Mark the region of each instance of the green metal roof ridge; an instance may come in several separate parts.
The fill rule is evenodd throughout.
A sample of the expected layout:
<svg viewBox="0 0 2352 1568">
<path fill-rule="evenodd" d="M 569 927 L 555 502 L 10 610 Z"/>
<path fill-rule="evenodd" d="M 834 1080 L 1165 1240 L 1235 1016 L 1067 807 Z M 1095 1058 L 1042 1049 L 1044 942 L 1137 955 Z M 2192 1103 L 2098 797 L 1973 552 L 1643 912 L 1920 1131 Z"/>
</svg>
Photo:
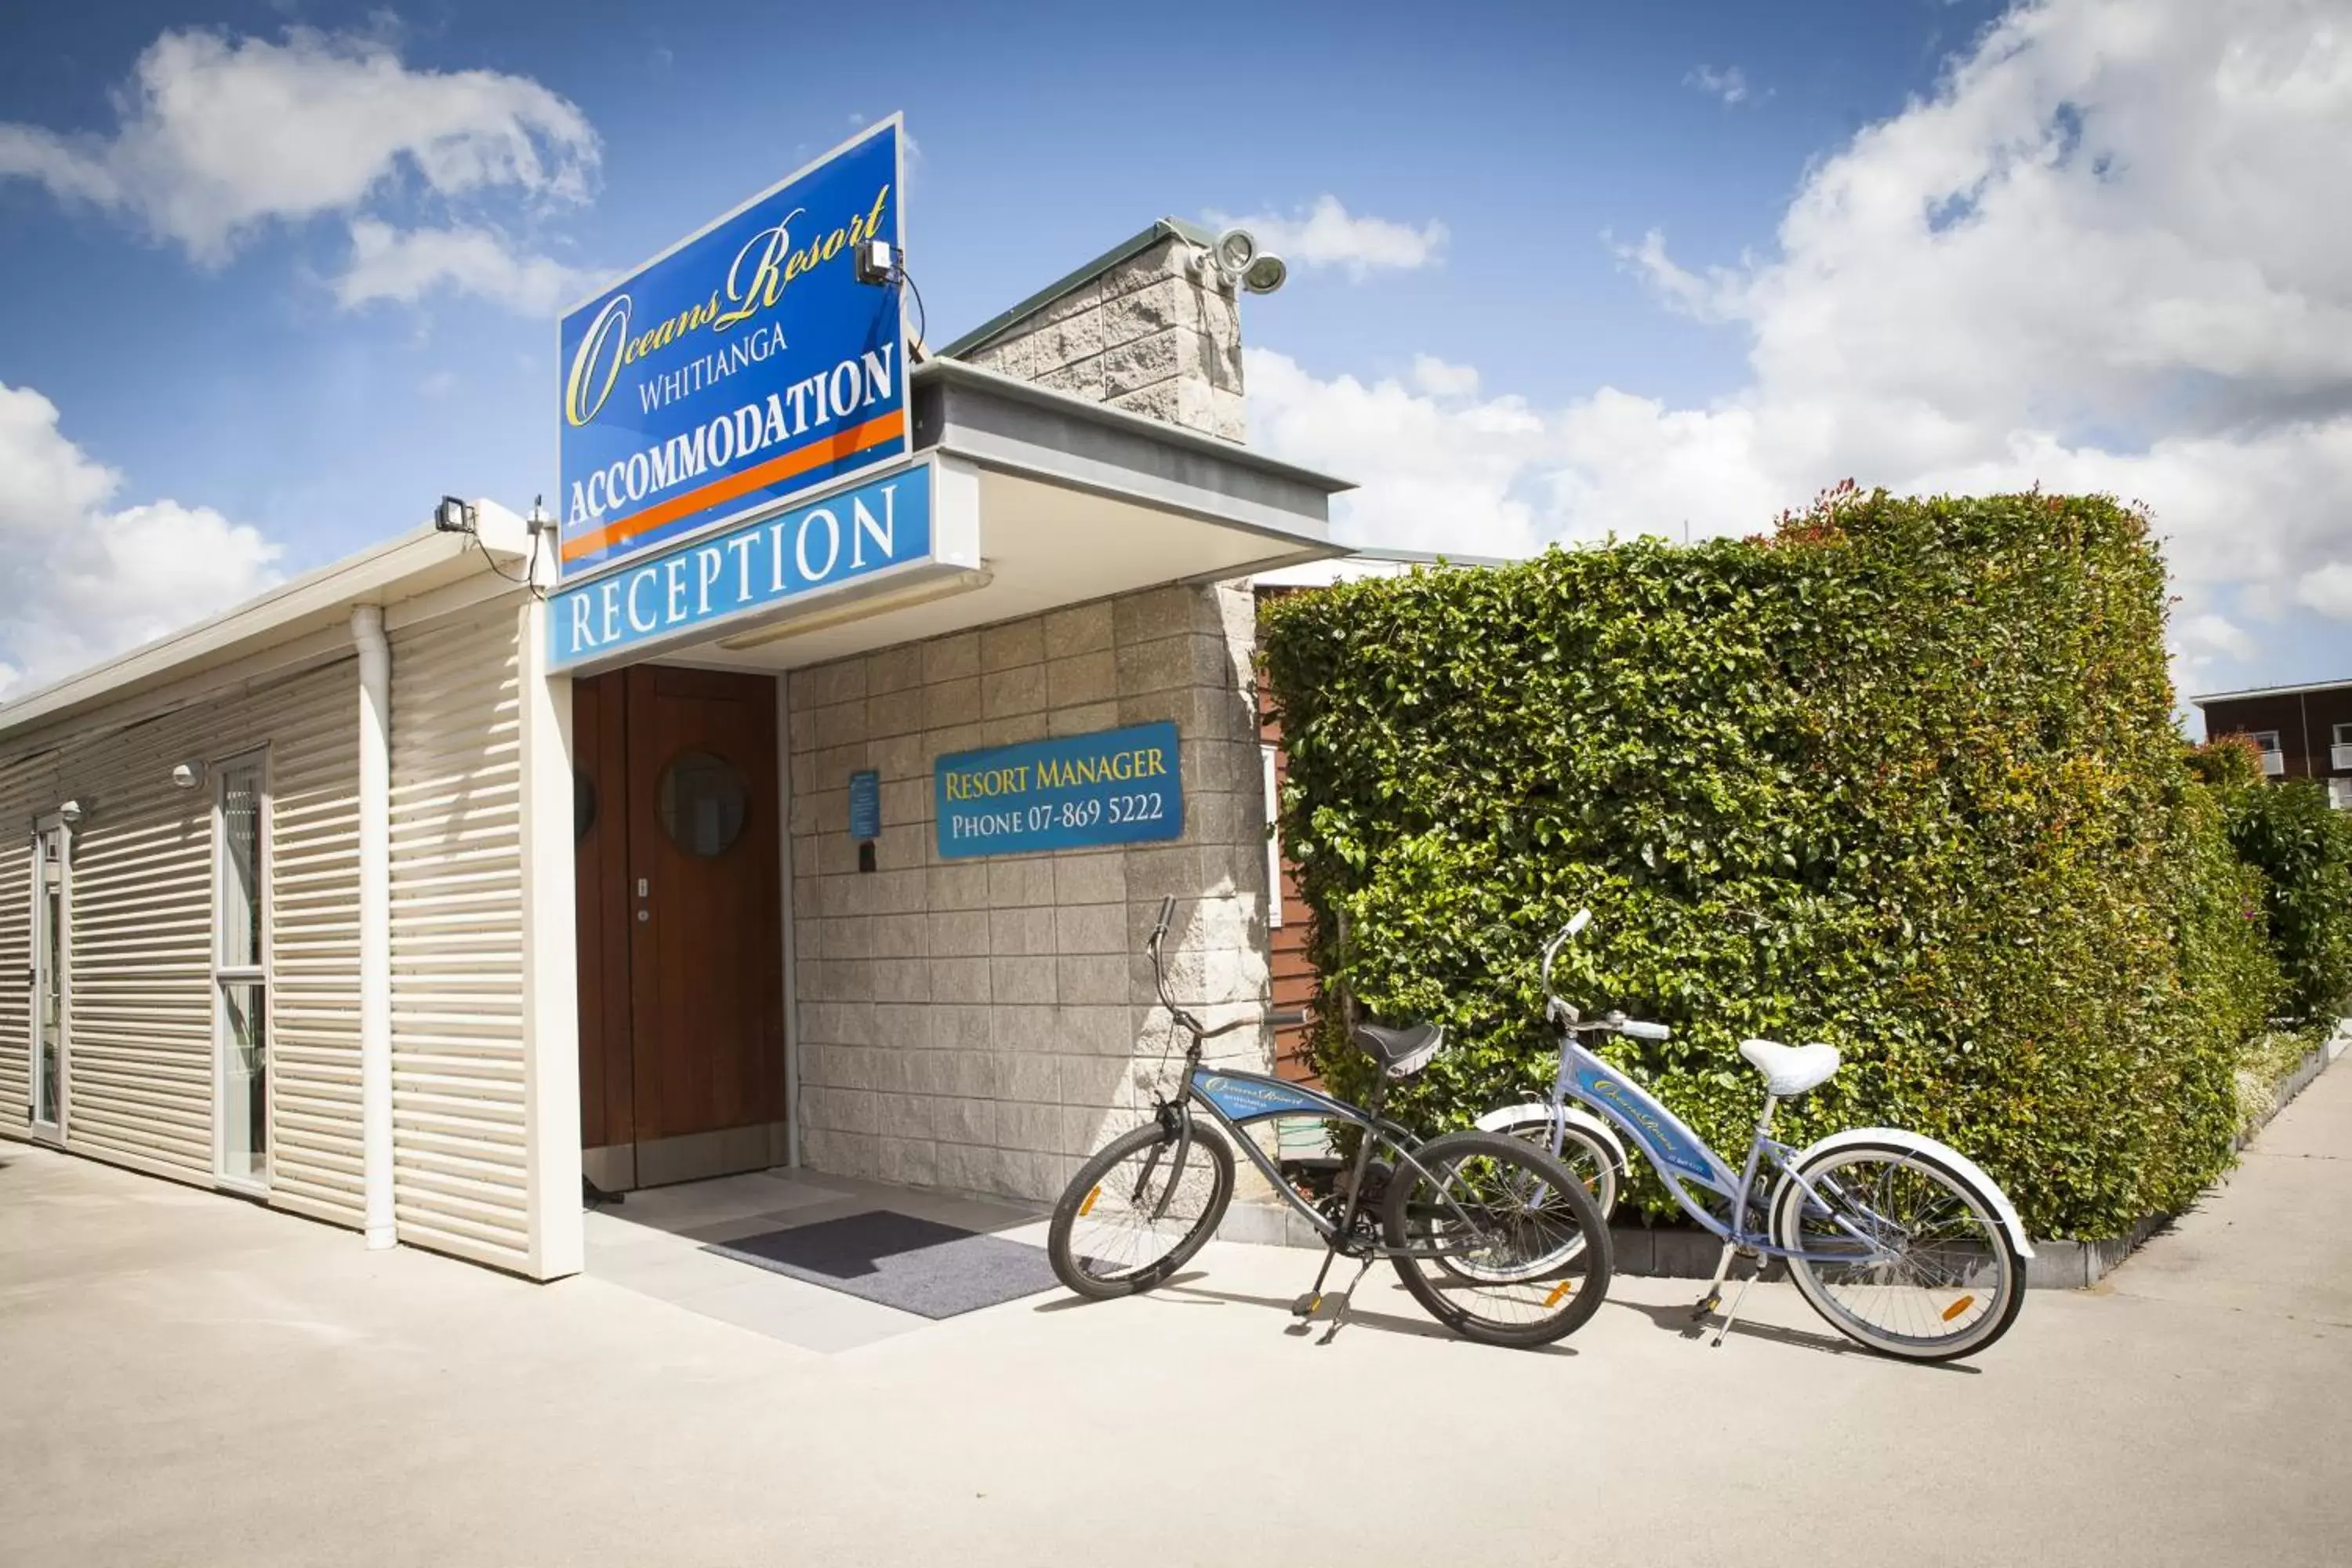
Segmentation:
<svg viewBox="0 0 2352 1568">
<path fill-rule="evenodd" d="M 1075 289 L 1135 256 L 1171 235 L 1206 247 L 1214 237 L 1200 226 L 1171 216 L 1162 217 L 1145 229 L 1059 279 L 933 353 L 938 357 L 954 359 L 991 340 L 1007 327 Z"/>
</svg>

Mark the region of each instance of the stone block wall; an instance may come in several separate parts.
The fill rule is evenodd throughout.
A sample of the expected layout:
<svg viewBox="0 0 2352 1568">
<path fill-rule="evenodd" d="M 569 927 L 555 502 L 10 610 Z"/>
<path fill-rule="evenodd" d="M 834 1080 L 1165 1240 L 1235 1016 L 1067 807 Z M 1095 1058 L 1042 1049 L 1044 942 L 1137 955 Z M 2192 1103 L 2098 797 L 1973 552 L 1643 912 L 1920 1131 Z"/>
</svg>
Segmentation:
<svg viewBox="0 0 2352 1568">
<path fill-rule="evenodd" d="M 1263 774 L 1248 675 L 1255 617 L 1246 587 L 1169 585 L 796 671 L 789 679 L 793 881 L 803 1160 L 814 1170 L 1042 1201 L 1056 1195 L 1083 1157 L 1139 1119 L 1151 1095 L 1135 1078 L 1171 1047 L 1140 949 L 1163 894 L 1184 900 L 1171 941 L 1175 994 L 1212 1024 L 1267 1008 Z M 941 753 L 1163 720 L 1178 723 L 1185 829 L 1178 841 L 1128 847 L 942 861 L 936 853 L 931 767 Z M 880 772 L 883 827 L 874 872 L 861 872 L 848 828 L 847 779 L 865 767 Z M 1221 1064 L 1266 1069 L 1272 1043 L 1262 1028 L 1213 1042 Z"/>
<path fill-rule="evenodd" d="M 1245 429 L 1238 304 L 1233 288 L 1213 267 L 1202 267 L 1190 242 L 1171 235 L 1013 322 L 961 358 L 983 368 L 1239 443 Z"/>
</svg>

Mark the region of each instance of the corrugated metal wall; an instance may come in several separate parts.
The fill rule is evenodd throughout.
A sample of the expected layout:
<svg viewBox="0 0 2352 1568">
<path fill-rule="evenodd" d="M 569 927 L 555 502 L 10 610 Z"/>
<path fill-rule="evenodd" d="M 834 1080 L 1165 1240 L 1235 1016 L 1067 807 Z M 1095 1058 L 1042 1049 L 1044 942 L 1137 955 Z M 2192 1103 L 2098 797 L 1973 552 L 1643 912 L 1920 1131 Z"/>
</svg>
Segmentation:
<svg viewBox="0 0 2352 1568">
<path fill-rule="evenodd" d="M 273 1202 L 349 1225 L 359 1222 L 355 952 L 320 934 L 355 905 L 355 667 L 347 658 L 108 732 L 85 730 L 65 745 L 0 766 L 0 1088 L 12 1128 L 24 1125 L 29 1000 L 20 979 L 29 962 L 29 821 L 70 796 L 85 805 L 71 849 L 70 1002 L 65 1137 L 74 1150 L 206 1183 L 214 1172 L 213 785 L 180 790 L 169 777 L 174 764 L 268 748 L 273 796 Z"/>
<path fill-rule="evenodd" d="M 255 716 L 268 732 L 271 805 L 272 1202 L 279 1206 L 357 1228 L 363 1221 L 358 1020 L 357 661 L 346 659 L 288 685 L 268 712 Z"/>
<path fill-rule="evenodd" d="M 520 1270 L 530 1267 L 528 1146 L 526 1125 L 519 713 L 515 610 L 509 603 L 395 633 L 393 639 L 391 802 L 393 1019 L 398 1236 L 401 1240 Z"/>
</svg>

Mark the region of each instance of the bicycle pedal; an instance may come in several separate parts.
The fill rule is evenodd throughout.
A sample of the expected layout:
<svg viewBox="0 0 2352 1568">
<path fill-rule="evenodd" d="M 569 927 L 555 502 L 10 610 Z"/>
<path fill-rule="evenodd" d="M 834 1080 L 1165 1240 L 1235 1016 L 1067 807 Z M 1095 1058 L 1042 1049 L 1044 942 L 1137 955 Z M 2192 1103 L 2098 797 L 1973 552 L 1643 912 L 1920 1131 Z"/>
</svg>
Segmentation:
<svg viewBox="0 0 2352 1568">
<path fill-rule="evenodd" d="M 1296 1317 L 1303 1319 L 1311 1317 L 1321 1306 L 1324 1297 L 1318 1292 L 1311 1292 L 1301 1296 L 1293 1302 L 1290 1312 Z"/>
</svg>

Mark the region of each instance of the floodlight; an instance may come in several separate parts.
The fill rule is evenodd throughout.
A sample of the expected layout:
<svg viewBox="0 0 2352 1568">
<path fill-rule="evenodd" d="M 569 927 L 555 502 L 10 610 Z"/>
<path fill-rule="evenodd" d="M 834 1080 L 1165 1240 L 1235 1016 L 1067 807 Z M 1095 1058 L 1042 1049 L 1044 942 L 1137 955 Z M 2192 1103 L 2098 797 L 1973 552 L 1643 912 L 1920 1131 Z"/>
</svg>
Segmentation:
<svg viewBox="0 0 2352 1568">
<path fill-rule="evenodd" d="M 434 521 L 436 531 L 446 532 L 471 532 L 475 531 L 473 510 L 461 497 L 443 496 L 436 508 Z"/>
<path fill-rule="evenodd" d="M 1244 274 L 1259 254 L 1258 243 L 1255 236 L 1244 228 L 1231 227 L 1217 236 L 1214 246 L 1215 258 L 1219 268 L 1230 277 L 1238 278 Z"/>
<path fill-rule="evenodd" d="M 1287 267 L 1281 258 L 1270 252 L 1263 252 L 1258 254 L 1243 273 L 1241 280 L 1244 288 L 1255 294 L 1269 294 L 1278 289 L 1286 279 Z"/>
</svg>

